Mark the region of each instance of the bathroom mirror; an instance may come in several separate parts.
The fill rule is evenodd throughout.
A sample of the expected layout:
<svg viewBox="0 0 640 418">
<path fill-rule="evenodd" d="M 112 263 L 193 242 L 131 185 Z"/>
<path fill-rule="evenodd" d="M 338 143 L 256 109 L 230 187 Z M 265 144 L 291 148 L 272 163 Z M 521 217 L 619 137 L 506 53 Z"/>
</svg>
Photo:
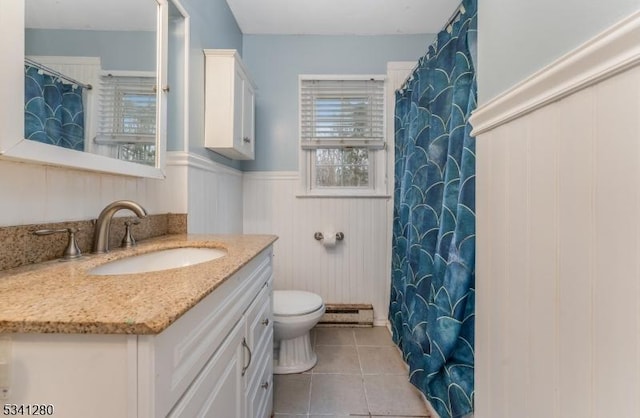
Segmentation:
<svg viewBox="0 0 640 418">
<path fill-rule="evenodd" d="M 0 156 L 46 164 L 143 177 L 164 178 L 164 151 L 166 147 L 166 98 L 167 0 L 55 0 L 1 0 L 0 5 L 0 50 L 7 64 L 0 67 L 0 77 L 9 87 L 0 109 Z"/>
</svg>

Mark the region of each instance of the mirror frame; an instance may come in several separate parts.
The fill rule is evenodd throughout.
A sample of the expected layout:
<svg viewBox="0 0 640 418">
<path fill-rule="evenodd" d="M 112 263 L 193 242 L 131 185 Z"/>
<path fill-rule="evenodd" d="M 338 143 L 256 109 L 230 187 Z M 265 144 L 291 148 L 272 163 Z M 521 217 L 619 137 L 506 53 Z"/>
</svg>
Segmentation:
<svg viewBox="0 0 640 418">
<path fill-rule="evenodd" d="M 158 83 L 164 88 L 158 88 L 156 112 L 157 133 L 156 144 L 156 166 L 148 166 L 94 154 L 69 149 L 24 139 L 24 62 L 25 40 L 25 0 L 0 0 L 0 56 L 3 62 L 0 66 L 0 78 L 3 82 L 3 93 L 0 102 L 0 158 L 92 171 L 158 179 L 165 178 L 167 92 L 165 86 L 167 86 L 167 43 L 168 7 L 167 0 L 154 0 L 158 5 L 156 47 L 156 63 Z"/>
</svg>

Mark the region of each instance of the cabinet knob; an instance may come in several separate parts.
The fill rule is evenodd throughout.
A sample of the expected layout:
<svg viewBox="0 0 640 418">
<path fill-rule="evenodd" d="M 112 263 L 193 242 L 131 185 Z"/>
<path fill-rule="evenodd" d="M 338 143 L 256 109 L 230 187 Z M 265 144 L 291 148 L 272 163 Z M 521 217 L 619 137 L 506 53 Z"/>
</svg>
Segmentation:
<svg viewBox="0 0 640 418">
<path fill-rule="evenodd" d="M 243 142 L 248 143 L 252 142 L 251 141 L 251 138 L 247 137 L 244 137 L 243 140 Z"/>
<path fill-rule="evenodd" d="M 262 325 L 267 326 L 268 326 L 270 321 L 269 322 L 269 318 L 265 318 L 261 323 Z"/>
<path fill-rule="evenodd" d="M 269 381 L 265 382 L 261 384 L 261 388 L 266 389 L 264 390 L 268 390 L 269 386 L 269 382 L 267 382 Z"/>
</svg>

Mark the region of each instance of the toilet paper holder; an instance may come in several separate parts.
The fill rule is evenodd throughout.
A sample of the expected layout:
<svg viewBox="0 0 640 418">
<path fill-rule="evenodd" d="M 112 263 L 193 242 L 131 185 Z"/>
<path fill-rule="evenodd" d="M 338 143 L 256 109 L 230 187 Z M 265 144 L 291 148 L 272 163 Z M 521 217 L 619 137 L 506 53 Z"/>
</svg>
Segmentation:
<svg viewBox="0 0 640 418">
<path fill-rule="evenodd" d="M 314 238 L 319 241 L 324 239 L 323 233 L 321 232 L 315 232 L 314 234 Z M 344 233 L 340 232 L 337 232 L 336 235 L 336 240 L 338 241 L 342 241 L 344 238 Z"/>
</svg>

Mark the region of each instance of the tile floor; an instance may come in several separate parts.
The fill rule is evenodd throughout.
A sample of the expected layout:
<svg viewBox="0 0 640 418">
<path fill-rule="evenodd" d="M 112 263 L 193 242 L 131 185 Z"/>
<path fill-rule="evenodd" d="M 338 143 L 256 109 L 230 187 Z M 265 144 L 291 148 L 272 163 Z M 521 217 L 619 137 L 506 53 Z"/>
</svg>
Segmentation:
<svg viewBox="0 0 640 418">
<path fill-rule="evenodd" d="M 352 416 L 375 417 L 430 417 L 428 410 L 420 394 L 408 381 L 408 370 L 391 338 L 390 334 L 385 327 L 363 328 L 339 328 L 319 327 L 312 330 L 311 336 L 319 361 L 313 369 L 303 374 L 275 375 L 274 398 L 274 418 L 306 417 L 313 418 L 340 418 Z"/>
</svg>

